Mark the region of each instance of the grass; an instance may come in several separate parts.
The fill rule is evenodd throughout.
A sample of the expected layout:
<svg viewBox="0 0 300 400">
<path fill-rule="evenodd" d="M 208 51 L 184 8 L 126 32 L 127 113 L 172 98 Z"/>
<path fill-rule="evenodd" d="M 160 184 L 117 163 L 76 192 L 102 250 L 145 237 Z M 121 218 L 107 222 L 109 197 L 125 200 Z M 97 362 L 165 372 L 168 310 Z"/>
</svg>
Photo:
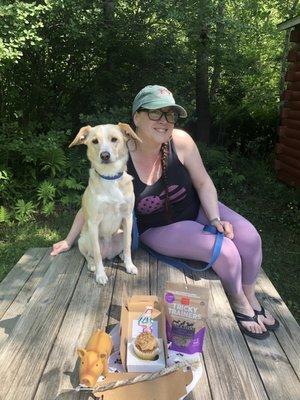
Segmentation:
<svg viewBox="0 0 300 400">
<path fill-rule="evenodd" d="M 300 291 L 299 268 L 300 243 L 299 238 L 299 212 L 297 206 L 297 191 L 277 181 L 271 163 L 243 158 L 236 154 L 231 156 L 225 149 L 214 149 L 202 148 L 202 154 L 206 165 L 218 189 L 220 200 L 250 220 L 260 233 L 263 243 L 263 268 L 297 320 L 300 321 L 300 308 L 299 295 Z M 55 242 L 65 237 L 67 233 L 75 215 L 75 211 L 65 212 L 47 219 L 39 219 L 22 225 L 12 224 L 0 224 L 0 258 L 1 262 L 0 271 L 0 279 L 1 281 L 29 247 L 49 247 Z"/>
<path fill-rule="evenodd" d="M 66 235 L 75 215 L 64 213 L 59 216 L 57 216 L 48 220 L 42 219 L 35 221 L 30 221 L 25 224 L 14 224 L 10 226 L 1 224 L 0 227 L 0 237 L 2 238 L 0 241 L 0 258 L 1 262 L 0 271 L 0 282 L 26 251 L 28 248 L 35 247 L 51 247 L 53 243 L 62 239 Z"/>
</svg>

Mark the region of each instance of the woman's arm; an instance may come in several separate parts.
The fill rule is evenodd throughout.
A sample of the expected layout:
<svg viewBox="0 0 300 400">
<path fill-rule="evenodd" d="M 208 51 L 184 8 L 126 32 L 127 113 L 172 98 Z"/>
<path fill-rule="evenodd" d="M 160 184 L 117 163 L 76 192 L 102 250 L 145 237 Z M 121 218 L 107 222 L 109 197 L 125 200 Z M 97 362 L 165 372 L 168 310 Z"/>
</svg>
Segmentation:
<svg viewBox="0 0 300 400">
<path fill-rule="evenodd" d="M 54 244 L 51 252 L 50 255 L 57 255 L 62 252 L 68 251 L 72 246 L 75 240 L 81 231 L 82 228 L 84 223 L 84 219 L 82 209 L 80 209 L 76 215 L 71 228 L 66 238 L 63 240 L 59 242 Z"/>
<path fill-rule="evenodd" d="M 221 232 L 225 231 L 226 236 L 231 239 L 233 238 L 233 232 L 231 224 L 227 221 L 222 221 L 218 222 L 217 219 L 220 218 L 217 193 L 216 189 L 211 179 L 206 170 L 196 144 L 190 136 L 186 132 L 179 130 L 174 130 L 173 137 L 179 159 L 182 162 L 189 172 L 191 177 L 192 182 L 197 192 L 203 209 L 209 221 L 213 221 L 213 223 L 217 228 Z"/>
</svg>

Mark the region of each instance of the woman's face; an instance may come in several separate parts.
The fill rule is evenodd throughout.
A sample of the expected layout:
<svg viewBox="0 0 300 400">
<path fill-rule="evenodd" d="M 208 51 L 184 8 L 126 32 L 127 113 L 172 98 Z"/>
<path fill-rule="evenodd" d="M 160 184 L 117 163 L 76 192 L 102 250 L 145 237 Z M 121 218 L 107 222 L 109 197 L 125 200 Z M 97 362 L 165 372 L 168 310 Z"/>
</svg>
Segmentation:
<svg viewBox="0 0 300 400">
<path fill-rule="evenodd" d="M 136 126 L 138 134 L 142 140 L 149 139 L 147 140 L 159 144 L 161 144 L 168 141 L 172 134 L 174 127 L 174 123 L 168 122 L 164 114 L 159 120 L 154 120 L 150 119 L 148 114 L 148 110 L 139 111 L 135 113 L 134 118 L 134 122 Z M 166 108 L 157 109 L 165 112 L 173 112 L 172 107 L 164 107 Z"/>
</svg>

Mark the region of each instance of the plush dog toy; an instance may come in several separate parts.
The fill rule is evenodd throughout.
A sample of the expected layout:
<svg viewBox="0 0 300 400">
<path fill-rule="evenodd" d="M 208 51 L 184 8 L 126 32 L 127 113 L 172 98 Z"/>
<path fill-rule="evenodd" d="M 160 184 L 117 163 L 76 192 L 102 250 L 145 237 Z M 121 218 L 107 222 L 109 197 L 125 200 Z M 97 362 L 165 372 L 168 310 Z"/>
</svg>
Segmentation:
<svg viewBox="0 0 300 400">
<path fill-rule="evenodd" d="M 89 340 L 85 349 L 78 349 L 77 352 L 80 359 L 80 367 L 79 372 L 80 384 L 84 385 L 88 387 L 94 387 L 100 375 L 106 376 L 108 372 L 108 359 L 111 353 L 113 346 L 112 340 L 110 336 L 102 330 L 98 329 L 97 331 L 93 333 Z"/>
</svg>

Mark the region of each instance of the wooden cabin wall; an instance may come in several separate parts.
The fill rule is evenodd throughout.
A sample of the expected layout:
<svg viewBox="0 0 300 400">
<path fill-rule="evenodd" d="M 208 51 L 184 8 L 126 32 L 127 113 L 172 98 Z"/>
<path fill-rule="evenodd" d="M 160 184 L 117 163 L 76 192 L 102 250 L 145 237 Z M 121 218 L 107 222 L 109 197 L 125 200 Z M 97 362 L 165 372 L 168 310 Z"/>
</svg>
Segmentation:
<svg viewBox="0 0 300 400">
<path fill-rule="evenodd" d="M 282 95 L 283 105 L 281 113 L 281 120 L 279 130 L 279 140 L 276 147 L 276 155 L 275 168 L 279 179 L 290 185 L 300 187 L 300 24 L 291 31 L 290 40 L 293 44 L 291 49 L 288 54 L 289 67 L 285 78 L 286 84 L 286 88 Z"/>
</svg>

